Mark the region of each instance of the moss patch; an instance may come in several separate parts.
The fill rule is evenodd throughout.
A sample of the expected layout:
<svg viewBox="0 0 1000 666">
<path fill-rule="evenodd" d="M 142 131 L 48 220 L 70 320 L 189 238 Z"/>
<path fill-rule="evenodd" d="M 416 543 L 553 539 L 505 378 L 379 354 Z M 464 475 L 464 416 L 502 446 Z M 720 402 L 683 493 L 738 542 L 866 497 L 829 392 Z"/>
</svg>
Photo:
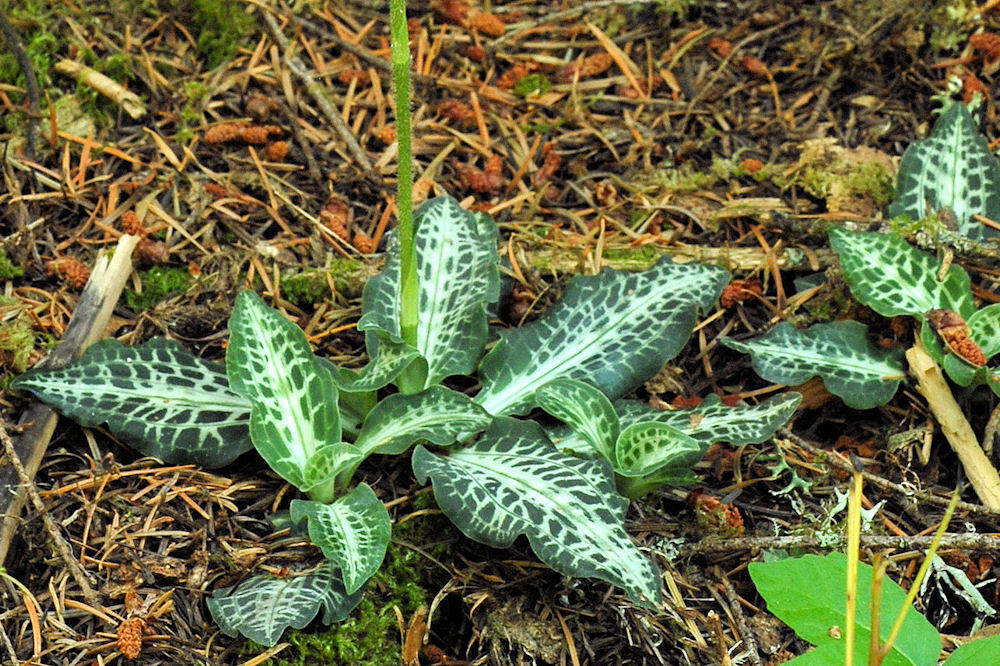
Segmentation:
<svg viewBox="0 0 1000 666">
<path fill-rule="evenodd" d="M 194 280 L 186 269 L 156 266 L 140 274 L 142 289 L 141 293 L 131 288 L 125 290 L 126 302 L 133 311 L 138 312 L 146 310 L 168 297 L 185 291 Z"/>
<path fill-rule="evenodd" d="M 300 308 L 311 308 L 318 302 L 330 295 L 330 287 L 327 281 L 325 271 L 313 270 L 283 277 L 281 284 L 281 292 L 285 299 Z"/>
<path fill-rule="evenodd" d="M 240 44 L 246 44 L 255 25 L 254 19 L 244 11 L 245 4 L 234 0 L 193 0 L 188 4 L 193 12 L 193 24 L 199 27 L 197 46 L 199 54 L 206 59 L 209 68 L 213 68 L 232 58 Z"/>
<path fill-rule="evenodd" d="M 13 264 L 8 257 L 5 251 L 0 247 L 0 279 L 7 280 L 23 276 L 24 271 L 23 267 Z"/>
</svg>

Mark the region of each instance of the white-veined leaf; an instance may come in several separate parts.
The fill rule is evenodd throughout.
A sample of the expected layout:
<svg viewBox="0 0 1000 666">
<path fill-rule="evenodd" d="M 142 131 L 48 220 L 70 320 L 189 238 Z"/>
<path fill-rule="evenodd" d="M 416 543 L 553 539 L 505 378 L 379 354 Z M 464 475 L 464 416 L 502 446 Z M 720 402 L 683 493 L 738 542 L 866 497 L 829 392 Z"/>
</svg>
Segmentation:
<svg viewBox="0 0 1000 666">
<path fill-rule="evenodd" d="M 266 646 L 273 646 L 287 627 L 302 629 L 315 618 L 320 608 L 324 609 L 323 622 L 327 624 L 343 620 L 360 601 L 363 593 L 359 590 L 348 596 L 335 568 L 327 563 L 319 569 L 311 573 L 280 578 L 268 575 L 255 576 L 234 587 L 219 589 L 207 601 L 208 608 L 222 631 L 231 636 L 242 635 Z"/>
<path fill-rule="evenodd" d="M 499 293 L 499 274 L 497 266 L 497 233 L 494 221 L 487 214 L 465 211 L 451 197 L 439 197 L 426 202 L 414 212 L 419 296 L 417 349 L 428 366 L 425 388 L 438 383 L 445 377 L 458 374 L 471 374 L 487 341 L 486 305 L 497 300 Z M 393 234 L 389 240 L 386 265 L 382 273 L 366 282 L 363 298 L 363 314 L 357 330 L 366 331 L 369 353 L 376 358 L 376 349 L 385 343 L 373 340 L 375 330 L 384 332 L 394 341 L 400 342 L 399 315 L 400 266 L 398 244 Z"/>
<path fill-rule="evenodd" d="M 311 541 L 320 548 L 326 558 L 339 566 L 343 575 L 344 586 L 348 594 L 355 592 L 378 570 L 384 558 L 391 535 L 391 519 L 384 505 L 369 486 L 362 483 L 347 495 L 330 504 L 312 501 L 292 500 L 290 507 L 291 520 L 297 523 L 308 517 L 308 529 Z"/>
<path fill-rule="evenodd" d="M 943 308 L 954 310 L 967 319 L 975 310 L 968 275 L 959 265 L 951 264 L 943 282 L 937 279 L 940 263 L 936 258 L 911 246 L 901 237 L 895 234 L 862 233 L 833 228 L 829 233 L 832 248 L 838 253 L 844 277 L 856 299 L 884 316 L 912 315 L 921 317 L 930 310 Z"/>
<path fill-rule="evenodd" d="M 467 437 L 486 428 L 493 419 L 488 413 L 463 394 L 439 386 L 435 386 L 416 394 L 394 394 L 381 401 L 369 414 L 356 441 L 356 445 L 364 458 L 372 452 L 391 455 L 403 453 L 416 441 L 427 440 L 441 446 L 448 446 L 462 437 Z"/>
<path fill-rule="evenodd" d="M 614 446 L 620 431 L 619 420 L 611 403 L 606 396 L 597 389 L 584 382 L 572 379 L 562 378 L 549 382 L 537 390 L 535 396 L 538 406 L 568 425 L 589 443 L 592 448 L 614 464 Z"/>
<path fill-rule="evenodd" d="M 156 337 L 140 347 L 128 347 L 112 339 L 101 340 L 89 347 L 79 359 L 60 369 L 30 371 L 14 379 L 10 388 L 32 391 L 38 399 L 87 427 L 93 427 L 106 422 L 112 433 L 144 454 L 172 463 L 193 463 L 208 468 L 224 466 L 252 447 L 249 430 L 250 402 L 231 389 L 222 365 L 207 362 L 194 356 L 172 341 Z"/>
<path fill-rule="evenodd" d="M 345 442 L 337 442 L 321 446 L 312 453 L 303 470 L 303 484 L 299 489 L 308 492 L 324 484 L 332 484 L 343 471 L 356 469 L 363 459 L 362 454 L 355 445 Z"/>
<path fill-rule="evenodd" d="M 655 421 L 673 426 L 701 444 L 703 454 L 712 443 L 727 442 L 735 446 L 762 442 L 771 438 L 776 430 L 787 423 L 797 409 L 802 395 L 792 392 L 777 396 L 757 405 L 725 406 L 718 395 L 711 394 L 697 406 L 689 409 L 667 410 L 653 408 L 638 400 L 617 400 L 614 404 L 621 426 L 625 428 L 640 422 Z M 566 428 L 560 428 L 549 435 L 559 448 L 583 454 L 593 453 L 586 441 Z M 689 467 L 700 460 L 700 455 L 685 462 Z"/>
<path fill-rule="evenodd" d="M 375 391 L 391 383 L 410 363 L 419 358 L 420 354 L 417 350 L 402 342 L 393 340 L 382 331 L 371 331 L 366 337 L 366 345 L 370 361 L 360 372 L 351 377 L 341 372 L 337 379 L 339 388 L 346 392 Z"/>
<path fill-rule="evenodd" d="M 493 415 L 524 413 L 533 406 L 535 389 L 557 378 L 579 379 L 594 385 L 612 399 L 625 394 L 652 376 L 683 347 L 694 328 L 698 308 L 706 309 L 713 303 L 729 280 L 729 274 L 722 269 L 698 264 L 675 264 L 667 255 L 648 270 L 637 274 L 605 269 L 595 276 L 577 276 L 571 280 L 562 299 L 540 319 L 523 327 L 504 332 L 501 339 L 482 361 L 479 374 L 483 387 L 475 400 Z"/>
<path fill-rule="evenodd" d="M 979 131 L 965 104 L 955 103 L 940 116 L 926 139 L 912 143 L 901 158 L 895 197 L 889 208 L 889 216 L 907 215 L 913 220 L 919 220 L 944 208 L 949 208 L 956 214 L 960 233 L 974 240 L 995 236 L 996 232 L 973 218 L 977 214 L 996 220 L 1000 214 L 1000 167 L 990 150 L 986 139 Z"/>
<path fill-rule="evenodd" d="M 238 295 L 229 324 L 231 335 L 226 357 L 227 371 L 232 388 L 248 398 L 252 404 L 250 430 L 254 446 L 274 471 L 300 489 L 305 485 L 304 472 L 308 462 L 319 447 L 340 441 L 341 435 L 336 380 L 328 365 L 317 360 L 313 355 L 303 332 L 278 312 L 270 308 L 253 292 L 245 291 Z"/>
<path fill-rule="evenodd" d="M 655 421 L 647 421 L 633 424 L 623 430 L 615 445 L 615 453 L 614 467 L 616 473 L 629 477 L 639 477 L 652 474 L 664 468 L 688 468 L 700 459 L 704 452 L 702 444 L 673 426 Z"/>
<path fill-rule="evenodd" d="M 628 502 L 616 493 L 609 463 L 601 458 L 579 458 L 563 454 L 554 447 L 537 424 L 499 416 L 476 442 L 436 454 L 419 445 L 411 458 L 415 474 L 421 483 L 431 478 L 438 505 L 465 535 L 496 548 L 508 547 L 519 534 L 525 534 L 538 558 L 563 575 L 597 577 L 624 589 L 635 601 L 659 602 L 662 584 L 654 564 L 638 550 L 622 527 Z"/>
<path fill-rule="evenodd" d="M 817 375 L 821 377 L 827 389 L 855 409 L 868 409 L 889 402 L 905 376 L 901 350 L 880 350 L 866 338 L 867 326 L 855 321 L 843 321 L 815 325 L 804 331 L 800 331 L 786 321 L 776 325 L 764 335 L 749 341 L 741 342 L 726 338 L 722 340 L 724 345 L 752 356 L 754 369 L 763 378 L 780 384 L 798 385 Z"/>
</svg>

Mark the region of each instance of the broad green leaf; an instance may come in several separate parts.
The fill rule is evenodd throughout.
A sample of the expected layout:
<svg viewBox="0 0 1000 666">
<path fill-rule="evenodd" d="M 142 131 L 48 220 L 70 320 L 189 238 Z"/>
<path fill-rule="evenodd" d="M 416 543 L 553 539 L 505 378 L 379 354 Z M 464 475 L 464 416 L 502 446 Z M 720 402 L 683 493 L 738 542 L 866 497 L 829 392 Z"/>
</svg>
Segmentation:
<svg viewBox="0 0 1000 666">
<path fill-rule="evenodd" d="M 172 341 L 156 338 L 138 347 L 128 347 L 112 339 L 101 340 L 89 347 L 79 359 L 60 369 L 30 371 L 16 378 L 10 388 L 31 391 L 38 399 L 88 428 L 106 422 L 112 433 L 144 454 L 171 463 L 191 463 L 210 468 L 224 466 L 252 447 L 249 430 L 250 402 L 231 389 L 222 365 L 207 362 L 194 356 Z"/>
<path fill-rule="evenodd" d="M 938 281 L 940 262 L 934 257 L 911 246 L 901 237 L 895 234 L 861 233 L 851 232 L 841 228 L 832 228 L 829 233 L 832 247 L 838 254 L 844 277 L 856 299 L 884 316 L 912 315 L 922 317 L 927 311 L 940 308 L 952 309 L 967 318 L 975 311 L 968 274 L 958 265 L 951 265 L 943 281 Z"/>
<path fill-rule="evenodd" d="M 435 386 L 417 394 L 394 394 L 381 401 L 368 415 L 356 443 L 363 457 L 375 452 L 393 455 L 403 453 L 416 441 L 426 440 L 440 446 L 451 445 L 460 438 L 468 437 L 486 428 L 492 420 L 491 416 L 465 395 L 439 386 Z"/>
<path fill-rule="evenodd" d="M 226 357 L 227 374 L 233 388 L 252 402 L 250 433 L 256 449 L 275 472 L 298 488 L 306 485 L 304 474 L 307 463 L 319 447 L 341 441 L 336 379 L 328 365 L 316 360 L 302 331 L 278 312 L 270 308 L 253 292 L 245 291 L 238 295 L 229 324 L 231 335 Z"/>
<path fill-rule="evenodd" d="M 605 395 L 585 382 L 564 378 L 549 382 L 536 391 L 536 401 L 539 407 L 568 425 L 589 443 L 592 448 L 614 464 L 614 445 L 619 435 L 620 430 L 618 417 L 611 403 Z"/>
<path fill-rule="evenodd" d="M 628 502 L 615 492 L 610 466 L 606 460 L 577 458 L 558 452 L 536 423 L 499 417 L 476 442 L 435 455 L 420 445 L 415 449 L 412 460 L 415 475 L 421 483 L 431 478 L 438 505 L 465 535 L 493 547 L 507 548 L 519 534 L 525 534 L 537 556 L 550 567 L 564 575 L 597 577 L 624 589 L 635 601 L 659 602 L 662 584 L 654 564 L 635 547 L 622 526 Z"/>
<path fill-rule="evenodd" d="M 321 550 L 326 558 L 336 564 L 342 571 L 345 589 L 348 594 L 355 592 L 378 570 L 384 558 L 391 534 L 391 519 L 384 505 L 369 486 L 362 483 L 347 495 L 330 504 L 312 501 L 292 500 L 290 510 L 291 519 L 297 523 L 307 517 L 310 538 Z"/>
<path fill-rule="evenodd" d="M 889 401 L 905 376 L 900 350 L 880 350 L 869 342 L 866 336 L 867 326 L 853 320 L 815 325 L 804 331 L 800 331 L 786 321 L 776 325 L 764 335 L 750 341 L 740 342 L 730 339 L 722 339 L 725 345 L 752 356 L 754 369 L 761 377 L 776 383 L 795 385 L 803 383 L 813 376 L 819 375 L 830 392 L 842 398 L 847 405 L 856 409 L 868 409 Z"/>
<path fill-rule="evenodd" d="M 970 641 L 956 649 L 945 662 L 944 666 L 981 666 L 1000 662 L 1000 635 L 994 635 L 989 637 Z"/>
<path fill-rule="evenodd" d="M 328 624 L 344 619 L 360 601 L 362 594 L 360 590 L 351 595 L 347 594 L 336 570 L 328 563 L 311 573 L 280 578 L 268 575 L 255 576 L 234 587 L 219 589 L 207 601 L 208 608 L 222 631 L 230 636 L 242 635 L 266 646 L 273 646 L 287 627 L 302 629 L 315 618 L 320 608 L 324 609 L 323 622 Z"/>
<path fill-rule="evenodd" d="M 320 446 L 310 456 L 303 470 L 303 482 L 300 488 L 303 492 L 308 492 L 324 484 L 332 484 L 341 472 L 356 469 L 363 459 L 363 455 L 355 445 L 345 442 L 335 442 L 335 443 Z"/>
<path fill-rule="evenodd" d="M 483 388 L 475 400 L 493 415 L 526 413 L 533 405 L 535 389 L 555 379 L 564 378 L 578 379 L 594 385 L 612 399 L 629 392 L 653 375 L 683 347 L 695 326 L 698 308 L 705 310 L 713 304 L 729 279 L 729 274 L 720 268 L 691 263 L 680 265 L 665 256 L 646 272 L 634 273 L 605 269 L 595 276 L 576 276 L 570 282 L 562 299 L 540 319 L 523 327 L 504 332 L 501 339 L 482 361 L 479 374 Z"/>
<path fill-rule="evenodd" d="M 629 477 L 646 476 L 664 468 L 690 467 L 705 453 L 702 444 L 673 426 L 653 421 L 632 424 L 623 430 L 615 445 L 615 457 L 613 465 L 616 473 Z"/>
<path fill-rule="evenodd" d="M 497 235 L 495 223 L 487 214 L 464 211 L 451 197 L 439 197 L 426 202 L 414 213 L 419 294 L 419 313 L 417 349 L 429 368 L 425 387 L 439 383 L 441 379 L 452 375 L 469 374 L 473 371 L 487 341 L 486 305 L 497 300 L 499 292 L 499 274 L 497 266 Z M 364 314 L 358 325 L 359 330 L 368 331 L 369 351 L 383 344 L 371 344 L 371 335 L 376 331 L 383 331 L 396 341 L 400 341 L 399 316 L 400 263 L 396 240 L 391 239 L 386 265 L 382 273 L 366 282 L 363 298 Z"/>
<path fill-rule="evenodd" d="M 341 391 L 354 392 L 375 391 L 389 384 L 412 362 L 420 356 L 418 351 L 402 342 L 393 340 L 383 331 L 371 331 L 366 337 L 366 345 L 370 361 L 359 373 L 352 376 L 341 373 L 337 376 L 338 386 Z"/>
<path fill-rule="evenodd" d="M 776 430 L 787 423 L 797 409 L 801 399 L 801 394 L 792 392 L 777 396 L 757 405 L 725 406 L 717 395 L 711 394 L 697 406 L 690 409 L 668 410 L 655 409 L 642 402 L 634 400 L 619 400 L 613 403 L 623 428 L 645 421 L 655 421 L 671 425 L 700 443 L 703 453 L 712 443 L 727 442 L 735 446 L 762 442 L 771 438 Z M 583 454 L 591 451 L 588 443 L 576 434 L 565 428 L 560 428 L 549 435 L 560 449 L 566 449 Z M 700 459 L 701 455 L 686 462 L 689 467 Z"/>
<path fill-rule="evenodd" d="M 802 663 L 844 664 L 845 641 L 831 636 L 831 628 L 837 627 L 843 635 L 846 624 L 846 558 L 843 553 L 835 552 L 822 557 L 814 555 L 766 563 L 754 562 L 749 565 L 750 575 L 762 597 L 767 601 L 768 610 L 790 626 L 799 637 L 817 646 L 832 658 L 827 662 L 807 661 Z M 884 666 L 923 666 L 936 664 L 941 647 L 941 640 L 936 629 L 911 606 L 907 611 L 902 629 L 892 649 L 883 662 Z M 854 664 L 868 664 L 872 567 L 860 562 L 858 576 Z M 883 582 L 880 633 L 883 642 L 888 636 L 899 609 L 905 605 L 906 592 L 887 577 Z"/>
<path fill-rule="evenodd" d="M 977 240 L 997 235 L 994 231 L 972 218 L 978 214 L 990 219 L 1000 219 L 1000 167 L 990 150 L 986 138 L 979 132 L 969 111 L 964 104 L 955 103 L 942 114 L 926 139 L 912 143 L 905 151 L 900 163 L 895 198 L 889 208 L 889 216 L 894 217 L 905 215 L 916 221 L 947 207 L 955 213 L 960 232 L 967 237 Z"/>
</svg>

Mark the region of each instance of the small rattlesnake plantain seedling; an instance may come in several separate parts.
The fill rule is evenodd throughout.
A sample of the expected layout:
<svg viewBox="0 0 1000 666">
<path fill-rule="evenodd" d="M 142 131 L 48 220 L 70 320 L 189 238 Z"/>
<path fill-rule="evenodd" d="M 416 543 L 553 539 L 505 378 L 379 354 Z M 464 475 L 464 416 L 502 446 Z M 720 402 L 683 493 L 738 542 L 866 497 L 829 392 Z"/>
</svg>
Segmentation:
<svg viewBox="0 0 1000 666">
<path fill-rule="evenodd" d="M 829 232 L 831 244 L 838 255 L 845 280 L 858 301 L 886 317 L 906 315 L 918 319 L 921 341 L 936 362 L 942 364 L 949 377 L 961 386 L 985 383 L 1000 396 L 1000 371 L 986 367 L 986 361 L 1000 351 L 1000 304 L 976 310 L 967 273 L 957 265 L 944 266 L 937 258 L 913 248 L 902 238 L 893 234 L 855 233 L 836 227 Z M 997 220 L 1000 215 L 1000 168 L 965 104 L 953 103 L 942 114 L 928 137 L 909 146 L 901 161 L 895 197 L 888 210 L 893 217 L 919 221 L 944 209 L 954 212 L 960 233 L 971 239 L 983 239 L 995 233 L 975 219 L 976 214 Z M 817 325 L 802 332 L 783 322 L 757 339 L 741 341 L 725 339 L 723 344 L 751 355 L 756 372 L 772 382 L 797 385 L 818 374 L 829 391 L 856 409 L 872 408 L 890 401 L 906 373 L 898 350 L 878 350 L 867 338 L 867 328 L 858 322 L 844 321 Z M 958 338 L 947 339 L 944 345 L 935 331 L 935 313 L 948 315 L 959 325 L 951 327 Z"/>
<path fill-rule="evenodd" d="M 232 314 L 225 370 L 194 357 L 173 343 L 156 340 L 136 349 L 104 341 L 66 369 L 28 372 L 13 383 L 86 425 L 107 422 L 113 433 L 145 453 L 174 461 L 196 459 L 205 466 L 225 465 L 251 444 L 273 470 L 303 493 L 289 504 L 290 520 L 302 524 L 326 560 L 317 568 L 285 577 L 253 576 L 234 587 L 217 590 L 207 605 L 222 629 L 273 646 L 286 627 L 303 627 L 321 613 L 324 623 L 344 618 L 359 601 L 365 583 L 379 567 L 391 535 L 391 517 L 372 489 L 355 478 L 359 465 L 373 453 L 399 455 L 413 447 L 412 466 L 418 481 L 430 480 L 440 509 L 470 538 L 501 548 L 523 533 L 540 559 L 562 575 L 595 577 L 624 589 L 638 604 L 658 603 L 662 584 L 655 564 L 634 545 L 623 526 L 628 500 L 665 483 L 691 480 L 691 467 L 713 441 L 751 442 L 769 438 L 794 412 L 800 398 L 792 393 L 753 407 L 725 408 L 711 397 L 695 409 L 661 413 L 622 397 L 642 384 L 680 351 L 696 324 L 698 310 L 711 308 L 730 276 L 723 269 L 695 264 L 677 265 L 666 257 L 641 274 L 606 269 L 594 276 L 572 278 L 560 302 L 540 319 L 521 328 L 502 332 L 490 351 L 486 308 L 499 297 L 496 226 L 490 216 L 465 211 L 451 198 L 426 202 L 415 214 L 419 309 L 414 343 L 406 342 L 400 328 L 401 262 L 392 239 L 384 272 L 366 284 L 359 328 L 365 332 L 370 361 L 359 374 L 314 356 L 302 331 L 251 291 L 239 294 Z M 473 399 L 440 383 L 452 375 L 477 375 L 481 388 Z M 545 428 L 532 420 L 518 419 L 539 405 L 569 426 Z M 376 393 L 392 381 L 408 389 L 377 400 Z"/>
</svg>

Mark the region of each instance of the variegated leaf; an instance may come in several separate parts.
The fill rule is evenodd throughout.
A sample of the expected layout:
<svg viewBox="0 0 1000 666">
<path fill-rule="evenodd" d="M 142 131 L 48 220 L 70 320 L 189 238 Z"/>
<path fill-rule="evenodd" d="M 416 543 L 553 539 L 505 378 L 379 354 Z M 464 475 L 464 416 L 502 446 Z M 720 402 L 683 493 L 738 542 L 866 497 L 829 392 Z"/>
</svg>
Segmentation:
<svg viewBox="0 0 1000 666">
<path fill-rule="evenodd" d="M 471 374 L 487 341 L 486 305 L 497 300 L 499 293 L 499 274 L 497 266 L 497 235 L 495 223 L 487 214 L 464 211 L 451 197 L 440 197 L 425 202 L 414 214 L 419 295 L 419 312 L 417 349 L 428 365 L 426 388 L 451 375 Z M 397 244 L 394 238 L 389 243 L 386 266 L 381 274 L 369 280 L 364 288 L 363 305 L 364 314 L 358 325 L 359 330 L 368 331 L 369 352 L 382 344 L 371 344 L 374 331 L 383 331 L 396 341 L 401 340 L 399 317 L 400 264 Z"/>
<path fill-rule="evenodd" d="M 951 265 L 943 281 L 938 281 L 939 261 L 931 255 L 913 248 L 900 236 L 893 234 L 863 233 L 850 232 L 841 228 L 834 228 L 829 231 L 832 247 L 838 254 L 845 279 L 856 299 L 884 316 L 912 315 L 922 317 L 927 311 L 942 308 L 954 310 L 967 318 L 975 311 L 968 274 L 958 264 Z"/>
<path fill-rule="evenodd" d="M 366 337 L 366 345 L 370 361 L 360 372 L 351 377 L 341 372 L 337 378 L 339 387 L 342 391 L 351 392 L 375 391 L 389 384 L 412 362 L 420 356 L 418 351 L 402 342 L 392 340 L 388 335 L 381 331 L 371 331 Z"/>
<path fill-rule="evenodd" d="M 384 558 L 391 534 L 391 519 L 387 510 L 369 486 L 362 483 L 347 495 L 330 504 L 312 501 L 292 500 L 289 513 L 293 522 L 297 523 L 308 517 L 308 529 L 311 541 L 320 548 L 326 558 L 339 566 L 342 572 L 345 589 L 348 594 L 355 592 L 378 570 Z"/>
<path fill-rule="evenodd" d="M 727 442 L 735 446 L 761 442 L 770 439 L 778 428 L 786 424 L 795 412 L 801 400 L 801 394 L 791 392 L 774 397 L 762 404 L 729 406 L 723 405 L 718 395 L 711 394 L 694 408 L 673 410 L 656 409 L 636 400 L 617 400 L 614 404 L 621 426 L 626 428 L 639 423 L 653 421 L 670 425 L 700 443 L 701 453 L 681 463 L 687 466 L 695 464 L 712 443 Z M 557 428 L 550 433 L 550 438 L 561 449 L 583 454 L 592 454 L 593 450 L 587 441 L 567 428 Z"/>
<path fill-rule="evenodd" d="M 345 442 L 337 442 L 321 446 L 312 453 L 303 470 L 303 483 L 300 489 L 307 493 L 323 485 L 334 485 L 339 475 L 348 470 L 353 471 L 363 461 L 363 456 L 360 451 L 355 445 Z"/>
<path fill-rule="evenodd" d="M 776 325 L 764 335 L 751 341 L 740 342 L 730 339 L 723 339 L 723 345 L 752 355 L 754 370 L 762 377 L 773 382 L 792 385 L 800 384 L 818 374 L 830 392 L 842 398 L 847 405 L 856 409 L 868 409 L 889 401 L 905 376 L 900 350 L 882 350 L 875 347 L 866 337 L 867 327 L 856 321 L 844 321 L 815 325 L 804 331 L 800 331 L 786 321 Z"/>
<path fill-rule="evenodd" d="M 250 430 L 255 447 L 271 468 L 283 478 L 300 489 L 306 484 L 304 474 L 307 463 L 319 447 L 340 441 L 341 433 L 336 380 L 328 365 L 316 360 L 302 331 L 278 312 L 270 308 L 253 292 L 243 291 L 237 298 L 229 325 L 231 337 L 226 356 L 227 371 L 232 387 L 252 402 Z"/>
<path fill-rule="evenodd" d="M 589 443 L 592 448 L 614 464 L 614 445 L 619 435 L 620 429 L 618 417 L 611 403 L 605 395 L 587 383 L 572 379 L 562 378 L 549 382 L 536 391 L 536 401 L 540 407 L 568 425 Z"/>
<path fill-rule="evenodd" d="M 273 646 L 287 627 L 302 629 L 311 622 L 323 607 L 323 622 L 327 624 L 343 620 L 360 601 L 362 594 L 360 590 L 347 595 L 336 569 L 328 563 L 314 572 L 282 578 L 266 575 L 255 576 L 234 587 L 218 589 L 207 601 L 208 608 L 222 631 L 230 636 L 242 635 L 266 646 Z"/>
<path fill-rule="evenodd" d="M 558 452 L 536 423 L 498 417 L 480 439 L 469 445 L 454 447 L 438 455 L 418 445 L 412 459 L 415 474 L 422 483 L 431 478 L 439 507 L 466 535 L 492 547 L 508 547 L 520 533 L 526 535 L 536 555 L 551 568 L 565 575 L 595 577 L 623 588 L 635 601 L 658 602 L 662 586 L 655 565 L 635 547 L 622 526 L 628 502 L 615 492 L 609 462 L 599 458 L 578 458 Z"/>
<path fill-rule="evenodd" d="M 906 215 L 916 221 L 947 207 L 955 213 L 961 234 L 973 239 L 981 239 L 997 235 L 995 231 L 975 220 L 973 216 L 978 214 L 990 219 L 1000 219 L 1000 167 L 990 150 L 986 139 L 979 131 L 965 104 L 955 103 L 943 113 L 926 139 L 912 143 L 901 158 L 895 197 L 888 210 L 891 217 Z"/>
<path fill-rule="evenodd" d="M 112 433 L 144 454 L 172 463 L 193 463 L 208 468 L 224 466 L 252 447 L 249 430 L 250 402 L 231 389 L 222 365 L 206 362 L 194 356 L 172 341 L 156 338 L 139 347 L 128 347 L 112 339 L 101 340 L 87 349 L 81 358 L 60 369 L 31 371 L 16 378 L 10 388 L 32 391 L 38 399 L 89 428 L 106 422 Z"/>
<path fill-rule="evenodd" d="M 623 430 L 615 445 L 615 455 L 614 468 L 616 473 L 629 477 L 639 477 L 652 474 L 664 468 L 688 468 L 699 460 L 704 453 L 704 449 L 701 443 L 671 425 L 654 421 L 646 421 L 631 425 Z"/>
<path fill-rule="evenodd" d="M 352 441 L 357 437 L 364 419 L 378 401 L 376 391 L 371 389 L 357 388 L 361 375 L 356 371 L 338 366 L 326 359 L 321 357 L 315 359 L 330 370 L 338 384 L 338 404 L 343 437 Z M 386 380 L 386 385 L 392 379 Z"/>
<path fill-rule="evenodd" d="M 461 437 L 468 437 L 486 428 L 493 419 L 488 413 L 463 394 L 437 385 L 417 394 L 394 394 L 381 401 L 368 415 L 355 444 L 364 458 L 372 452 L 391 455 L 403 453 L 416 441 L 426 440 L 441 446 L 451 445 Z"/>
<path fill-rule="evenodd" d="M 483 388 L 475 400 L 493 415 L 525 413 L 533 406 L 535 389 L 557 378 L 580 379 L 594 385 L 612 399 L 625 394 L 652 376 L 683 347 L 695 326 L 698 308 L 706 309 L 714 302 L 729 279 L 729 274 L 720 268 L 696 264 L 675 264 L 667 255 L 648 270 L 637 274 L 606 269 L 591 277 L 577 276 L 572 279 L 562 299 L 540 319 L 521 328 L 504 332 L 501 339 L 480 364 L 480 377 Z"/>
</svg>

